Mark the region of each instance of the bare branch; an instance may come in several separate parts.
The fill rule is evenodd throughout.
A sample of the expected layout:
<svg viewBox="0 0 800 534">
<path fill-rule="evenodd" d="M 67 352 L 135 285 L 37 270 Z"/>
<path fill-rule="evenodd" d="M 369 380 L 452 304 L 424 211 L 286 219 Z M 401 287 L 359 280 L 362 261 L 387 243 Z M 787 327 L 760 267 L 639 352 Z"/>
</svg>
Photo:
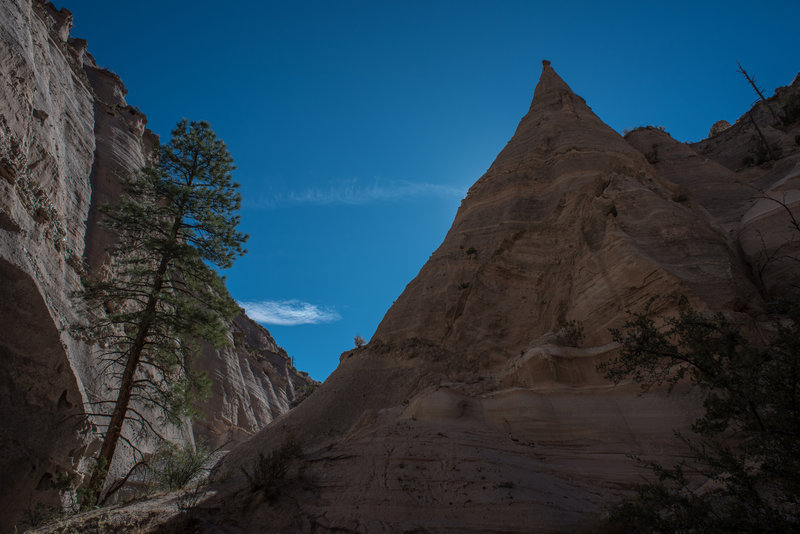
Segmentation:
<svg viewBox="0 0 800 534">
<path fill-rule="evenodd" d="M 772 107 L 764 96 L 762 91 L 757 85 L 755 81 L 746 71 L 738 61 L 737 63 L 738 67 L 738 72 L 742 74 L 753 89 L 757 94 L 761 102 L 765 104 L 771 113 L 775 121 L 777 122 L 780 120 L 776 113 Z"/>
</svg>

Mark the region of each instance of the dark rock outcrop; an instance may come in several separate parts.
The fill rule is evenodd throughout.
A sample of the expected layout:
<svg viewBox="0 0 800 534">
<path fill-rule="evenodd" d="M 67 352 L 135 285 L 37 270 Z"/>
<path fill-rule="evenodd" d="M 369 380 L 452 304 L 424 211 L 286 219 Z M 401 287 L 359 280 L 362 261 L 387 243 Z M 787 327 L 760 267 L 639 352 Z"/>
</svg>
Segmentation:
<svg viewBox="0 0 800 534">
<path fill-rule="evenodd" d="M 800 81 L 796 78 L 790 86 L 778 88 L 769 103 L 780 119 L 776 122 L 766 104 L 760 103 L 737 120 L 735 124 L 698 143 L 684 144 L 673 139 L 666 133 L 654 128 L 637 129 L 626 136 L 628 142 L 647 156 L 661 176 L 680 185 L 682 198 L 695 211 L 705 211 L 711 224 L 720 228 L 734 247 L 739 249 L 744 263 L 742 270 L 750 275 L 754 284 L 767 299 L 796 294 L 800 285 L 800 269 L 797 262 L 800 257 L 800 226 L 795 219 L 800 198 Z"/>
</svg>

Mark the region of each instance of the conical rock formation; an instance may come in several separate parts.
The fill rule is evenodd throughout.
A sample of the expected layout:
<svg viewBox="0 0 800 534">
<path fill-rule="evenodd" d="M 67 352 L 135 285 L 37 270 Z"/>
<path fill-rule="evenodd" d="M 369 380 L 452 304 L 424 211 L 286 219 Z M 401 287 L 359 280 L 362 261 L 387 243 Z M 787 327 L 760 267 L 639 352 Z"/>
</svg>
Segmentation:
<svg viewBox="0 0 800 534">
<path fill-rule="evenodd" d="M 708 306 L 719 308 L 752 301 L 757 293 L 741 270 L 741 262 L 723 234 L 707 218 L 680 204 L 680 187 L 661 177 L 638 151 L 596 117 L 580 97 L 574 94 L 549 65 L 545 66 L 528 114 L 522 119 L 515 134 L 487 172 L 469 191 L 445 240 L 384 318 L 374 339 L 390 342 L 414 336 L 467 352 L 479 360 L 486 351 L 504 351 L 508 357 L 528 348 L 541 336 L 558 328 L 559 321 L 576 320 L 583 322 L 590 343 L 608 342 L 607 330 L 626 309 L 638 309 L 652 296 L 695 295 Z"/>
<path fill-rule="evenodd" d="M 680 452 L 671 441 L 673 428 L 688 428 L 697 402 L 690 394 L 667 400 L 664 393 L 639 398 L 636 386 L 610 387 L 594 369 L 615 350 L 607 328 L 621 326 L 628 310 L 640 310 L 656 294 L 665 312 L 684 294 L 700 308 L 758 310 L 761 300 L 738 253 L 710 213 L 687 206 L 679 185 L 661 176 L 642 153 L 603 123 L 546 62 L 529 111 L 487 173 L 469 190 L 444 241 L 390 309 L 368 346 L 343 354 L 339 368 L 311 398 L 232 453 L 219 465 L 218 478 L 232 477 L 214 502 L 235 508 L 222 514 L 228 519 L 244 514 L 235 524 L 246 533 L 269 523 L 278 531 L 314 531 L 389 532 L 422 530 L 436 532 L 540 532 L 571 530 L 591 520 L 642 474 L 625 454 L 634 453 L 665 460 Z M 241 466 L 249 470 L 258 453 L 272 450 L 290 433 L 305 442 L 305 490 L 293 489 L 293 508 L 257 509 L 238 475 Z M 559 325 L 569 321 L 582 323 L 587 338 L 584 348 L 571 347 Z"/>
</svg>

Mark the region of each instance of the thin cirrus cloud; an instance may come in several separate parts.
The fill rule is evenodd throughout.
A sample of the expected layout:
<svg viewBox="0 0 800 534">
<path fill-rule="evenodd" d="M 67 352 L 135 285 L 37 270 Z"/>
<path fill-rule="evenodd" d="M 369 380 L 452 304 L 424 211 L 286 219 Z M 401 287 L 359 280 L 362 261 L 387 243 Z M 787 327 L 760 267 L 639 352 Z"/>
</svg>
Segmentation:
<svg viewBox="0 0 800 534">
<path fill-rule="evenodd" d="M 246 302 L 239 302 L 240 306 L 245 309 L 248 316 L 258 323 L 285 326 L 290 326 L 306 324 L 316 324 L 336 321 L 341 319 L 339 313 L 330 308 L 325 308 L 312 304 L 292 299 L 294 300 Z"/>
<path fill-rule="evenodd" d="M 312 187 L 299 191 L 284 193 L 278 193 L 258 202 L 259 207 L 269 208 L 287 205 L 295 205 L 306 204 L 323 206 L 330 205 L 357 205 L 419 197 L 459 197 L 464 195 L 464 191 L 459 188 L 423 182 L 414 182 L 402 180 L 380 180 L 368 185 L 360 184 L 358 180 L 348 180 L 333 183 L 327 187 Z"/>
</svg>

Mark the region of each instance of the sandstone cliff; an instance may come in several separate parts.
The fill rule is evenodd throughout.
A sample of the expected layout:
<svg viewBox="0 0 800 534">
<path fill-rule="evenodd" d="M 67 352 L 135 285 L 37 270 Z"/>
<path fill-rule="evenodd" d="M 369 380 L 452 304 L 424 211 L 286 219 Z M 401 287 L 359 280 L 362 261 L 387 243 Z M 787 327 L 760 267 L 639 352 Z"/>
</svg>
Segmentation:
<svg viewBox="0 0 800 534">
<path fill-rule="evenodd" d="M 659 173 L 679 185 L 698 211 L 705 211 L 710 219 L 741 252 L 755 283 L 767 298 L 796 293 L 800 277 L 797 260 L 800 255 L 797 221 L 792 219 L 790 212 L 797 218 L 797 206 L 800 199 L 800 77 L 796 77 L 790 86 L 777 89 L 769 104 L 779 116 L 777 122 L 766 104 L 759 104 L 745 114 L 733 125 L 700 142 L 688 145 L 677 142 L 666 133 L 655 128 L 637 129 L 625 137 L 627 141 L 645 154 Z"/>
<path fill-rule="evenodd" d="M 0 316 L 3 326 L 0 344 L 0 532 L 10 531 L 23 509 L 42 501 L 56 501 L 50 482 L 57 473 L 84 470 L 86 457 L 97 444 L 92 421 L 84 415 L 92 411 L 90 403 L 108 395 L 104 374 L 99 372 L 92 350 L 63 331 L 78 318 L 71 294 L 80 286 L 80 271 L 85 266 L 95 274 L 102 272 L 110 236 L 97 225 L 96 207 L 119 194 L 119 177 L 131 174 L 141 167 L 156 138 L 146 127 L 146 117 L 125 102 L 126 89 L 117 75 L 97 67 L 83 40 L 70 38 L 71 14 L 38 0 L 11 0 L 0 3 L 0 246 Z M 236 320 L 231 334 L 236 346 L 218 351 L 206 348 L 200 363 L 214 379 L 213 395 L 205 406 L 208 417 L 195 426 L 195 432 L 163 429 L 176 439 L 189 440 L 201 435 L 215 446 L 250 435 L 284 412 L 298 396 L 298 388 L 314 382 L 291 367 L 289 358 L 264 329 L 242 315 Z M 129 460 L 123 455 L 114 471 L 124 471 Z"/>
<path fill-rule="evenodd" d="M 669 463 L 682 455 L 672 429 L 687 429 L 699 407 L 693 391 L 657 392 L 641 397 L 635 384 L 609 385 L 594 371 L 597 363 L 615 354 L 608 328 L 621 326 L 628 310 L 640 310 L 656 294 L 658 311 L 672 313 L 681 294 L 702 309 L 719 310 L 746 326 L 757 322 L 769 295 L 797 286 L 797 235 L 785 208 L 797 214 L 800 124 L 790 111 L 800 95 L 800 82 L 778 91 L 772 103 L 784 114 L 781 125 L 765 117 L 762 105 L 751 111 L 779 159 L 767 158 L 748 115 L 726 130 L 696 145 L 679 144 L 657 128 L 642 128 L 623 138 L 603 123 L 546 62 L 530 108 L 496 161 L 468 192 L 444 241 L 387 313 L 369 345 L 343 354 L 338 368 L 306 402 L 230 453 L 217 468 L 218 487 L 196 512 L 203 525 L 225 525 L 228 532 L 466 532 L 560 532 L 586 528 L 644 474 L 626 455 L 631 453 Z M 304 440 L 303 479 L 283 489 L 288 496 L 268 505 L 260 494 L 251 494 L 239 468 L 252 466 L 258 453 L 274 449 L 290 433 Z M 563 324 L 577 320 L 586 330 L 582 348 L 573 347 Z"/>
</svg>

